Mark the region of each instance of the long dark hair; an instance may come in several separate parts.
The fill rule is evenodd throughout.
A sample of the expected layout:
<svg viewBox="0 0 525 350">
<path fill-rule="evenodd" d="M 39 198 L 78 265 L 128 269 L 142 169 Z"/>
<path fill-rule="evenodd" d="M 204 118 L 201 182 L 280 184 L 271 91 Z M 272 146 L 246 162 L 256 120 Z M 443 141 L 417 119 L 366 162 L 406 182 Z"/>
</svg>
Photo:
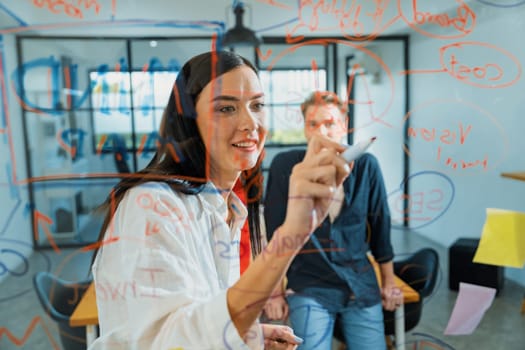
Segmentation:
<svg viewBox="0 0 525 350">
<path fill-rule="evenodd" d="M 130 188 L 149 181 L 159 181 L 166 182 L 174 190 L 190 195 L 199 193 L 203 188 L 206 181 L 206 150 L 201 136 L 197 128 L 195 107 L 197 99 L 202 90 L 211 80 L 240 66 L 248 66 L 258 75 L 258 71 L 251 62 L 239 55 L 228 51 L 214 51 L 197 55 L 185 63 L 177 77 L 163 115 L 159 131 L 159 140 L 157 150 L 151 161 L 144 169 L 121 180 L 113 189 L 111 193 L 100 208 L 107 212 L 98 239 L 99 248 L 114 212 L 125 194 Z M 242 172 L 240 180 L 246 195 L 248 210 L 248 218 L 252 256 L 254 257 L 261 252 L 261 238 L 259 209 L 262 190 L 262 176 L 261 163 L 264 152 L 262 152 L 255 167 Z M 96 255 L 96 251 L 93 257 L 93 262 Z"/>
</svg>

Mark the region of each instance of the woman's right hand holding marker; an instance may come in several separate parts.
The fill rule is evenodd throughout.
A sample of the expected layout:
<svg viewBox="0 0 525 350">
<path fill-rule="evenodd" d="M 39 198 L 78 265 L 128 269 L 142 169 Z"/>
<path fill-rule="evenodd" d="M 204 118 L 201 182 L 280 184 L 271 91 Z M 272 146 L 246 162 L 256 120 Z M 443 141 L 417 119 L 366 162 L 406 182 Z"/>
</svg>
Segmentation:
<svg viewBox="0 0 525 350">
<path fill-rule="evenodd" d="M 350 173 L 351 169 L 348 163 L 341 157 L 341 153 L 345 150 L 346 146 L 333 141 L 323 136 L 316 135 L 310 139 L 304 159 L 294 167 L 290 178 L 288 203 L 285 221 L 278 231 L 281 238 L 287 235 L 292 235 L 296 243 L 298 235 L 304 237 L 302 244 L 306 242 L 309 236 L 326 217 L 336 189 Z"/>
</svg>

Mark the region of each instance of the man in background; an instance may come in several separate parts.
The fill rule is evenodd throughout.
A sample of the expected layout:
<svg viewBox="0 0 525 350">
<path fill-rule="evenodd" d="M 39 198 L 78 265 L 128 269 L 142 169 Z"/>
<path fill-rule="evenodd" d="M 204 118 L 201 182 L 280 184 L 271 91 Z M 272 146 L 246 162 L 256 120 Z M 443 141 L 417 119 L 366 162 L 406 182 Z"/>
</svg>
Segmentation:
<svg viewBox="0 0 525 350">
<path fill-rule="evenodd" d="M 346 345 L 351 349 L 382 350 L 386 349 L 382 308 L 393 311 L 402 301 L 402 292 L 395 286 L 392 260 L 394 255 L 390 240 L 390 216 L 382 174 L 377 160 L 373 155 L 366 153 L 352 163 L 352 172 L 342 185 L 335 189 L 329 214 L 292 262 L 287 274 L 286 298 L 284 291 L 276 291 L 265 307 L 266 316 L 272 319 L 284 319 L 289 313 L 289 320 L 296 335 L 305 340 L 298 349 L 331 350 L 335 319 L 339 318 Z M 340 143 L 346 143 L 348 119 L 346 107 L 334 92 L 315 91 L 300 105 L 304 119 L 304 133 L 308 141 L 316 132 Z M 270 169 L 264 204 L 264 213 L 268 240 L 284 220 L 288 199 L 288 183 L 293 166 L 303 159 L 306 150 L 293 150 L 278 154 L 273 160 Z M 380 267 L 381 285 L 380 289 L 375 274 L 367 255 L 370 250 Z"/>
</svg>

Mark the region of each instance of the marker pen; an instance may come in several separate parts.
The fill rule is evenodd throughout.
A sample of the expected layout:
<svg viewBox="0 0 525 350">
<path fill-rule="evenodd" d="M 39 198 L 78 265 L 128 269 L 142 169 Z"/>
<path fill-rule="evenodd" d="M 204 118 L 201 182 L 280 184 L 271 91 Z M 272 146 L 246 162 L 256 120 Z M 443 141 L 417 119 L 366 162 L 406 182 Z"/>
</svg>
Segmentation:
<svg viewBox="0 0 525 350">
<path fill-rule="evenodd" d="M 345 160 L 349 163 L 363 155 L 368 148 L 376 139 L 376 137 L 372 137 L 372 138 L 357 143 L 348 147 L 341 155 Z"/>
</svg>

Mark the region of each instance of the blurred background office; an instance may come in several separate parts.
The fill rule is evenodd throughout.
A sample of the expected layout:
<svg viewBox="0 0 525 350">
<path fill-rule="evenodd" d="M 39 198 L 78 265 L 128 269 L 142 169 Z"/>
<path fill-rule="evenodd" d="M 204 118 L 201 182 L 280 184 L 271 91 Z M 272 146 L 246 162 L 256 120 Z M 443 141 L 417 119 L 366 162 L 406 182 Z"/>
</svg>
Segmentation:
<svg viewBox="0 0 525 350">
<path fill-rule="evenodd" d="M 128 0 L 40 1 L 0 0 L 0 139 L 0 184 L 0 348 L 53 348 L 49 339 L 59 341 L 52 324 L 39 306 L 30 280 L 35 272 L 45 270 L 77 282 L 87 277 L 91 251 L 83 249 L 96 241 L 102 218 L 94 211 L 120 177 L 147 165 L 159 140 L 157 130 L 174 80 L 184 62 L 193 55 L 216 48 L 238 51 L 257 65 L 266 95 L 269 133 L 264 164 L 266 169 L 275 154 L 293 147 L 304 147 L 300 102 L 314 89 L 335 91 L 349 102 L 349 144 L 376 135 L 378 140 L 369 150 L 379 159 L 385 180 L 393 222 L 392 236 L 397 253 L 408 254 L 427 245 L 440 251 L 442 280 L 435 298 L 427 303 L 434 311 L 420 322 L 419 330 L 458 349 L 474 339 L 479 349 L 523 349 L 525 320 L 519 312 L 525 287 L 525 271 L 521 268 L 504 268 L 505 286 L 494 306 L 501 308 L 469 338 L 442 335 L 457 293 L 447 287 L 448 249 L 460 238 L 480 239 L 488 207 L 525 212 L 525 182 L 501 177 L 501 173 L 525 171 L 525 132 L 522 65 L 525 49 L 516 33 L 525 32 L 525 2 L 517 0 L 371 1 L 297 1 L 293 0 L 195 1 Z M 231 28 L 245 28 L 244 33 L 224 34 Z M 506 339 L 501 336 L 506 331 L 517 338 Z"/>
</svg>

